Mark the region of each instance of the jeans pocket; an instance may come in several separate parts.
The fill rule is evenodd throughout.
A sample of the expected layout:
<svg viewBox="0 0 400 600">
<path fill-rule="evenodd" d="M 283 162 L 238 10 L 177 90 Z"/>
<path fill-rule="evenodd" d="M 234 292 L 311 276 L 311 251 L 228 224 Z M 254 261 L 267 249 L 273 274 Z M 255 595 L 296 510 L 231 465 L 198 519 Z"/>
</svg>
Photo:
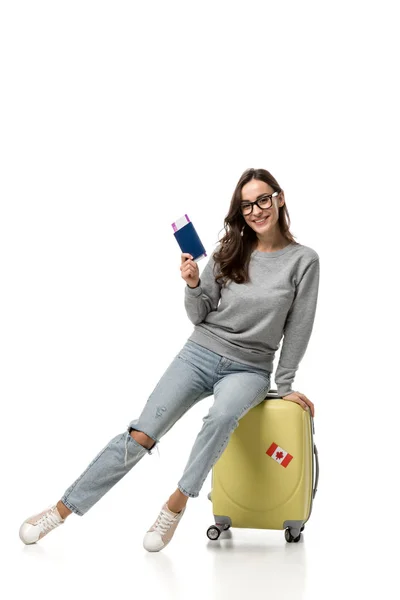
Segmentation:
<svg viewBox="0 0 400 600">
<path fill-rule="evenodd" d="M 188 359 L 188 354 L 190 354 L 190 349 L 193 348 L 192 344 L 190 341 L 186 341 L 182 348 L 181 349 L 176 356 L 178 358 Z"/>
<path fill-rule="evenodd" d="M 201 346 L 189 340 L 184 344 L 184 345 L 178 354 L 177 358 L 184 360 L 194 365 L 204 358 L 209 351 Z"/>
</svg>

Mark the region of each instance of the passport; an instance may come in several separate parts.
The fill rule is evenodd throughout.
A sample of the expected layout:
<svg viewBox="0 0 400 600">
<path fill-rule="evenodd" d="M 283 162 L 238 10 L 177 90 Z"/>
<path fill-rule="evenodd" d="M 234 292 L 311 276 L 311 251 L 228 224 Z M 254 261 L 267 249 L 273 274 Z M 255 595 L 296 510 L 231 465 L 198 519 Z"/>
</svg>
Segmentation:
<svg viewBox="0 0 400 600">
<path fill-rule="evenodd" d="M 192 255 L 195 262 L 207 256 L 205 248 L 201 241 L 199 236 L 194 227 L 187 214 L 185 214 L 172 224 L 174 235 L 183 253 L 188 253 Z"/>
</svg>

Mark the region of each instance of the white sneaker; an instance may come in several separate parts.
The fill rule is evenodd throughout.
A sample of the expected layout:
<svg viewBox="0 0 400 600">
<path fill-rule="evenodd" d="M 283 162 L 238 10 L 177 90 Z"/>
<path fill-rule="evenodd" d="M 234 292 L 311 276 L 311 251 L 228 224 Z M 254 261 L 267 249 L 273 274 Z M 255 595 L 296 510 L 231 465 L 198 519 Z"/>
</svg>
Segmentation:
<svg viewBox="0 0 400 600">
<path fill-rule="evenodd" d="M 55 504 L 43 511 L 43 512 L 30 517 L 23 522 L 19 530 L 19 538 L 26 544 L 31 544 L 35 543 L 42 538 L 49 532 L 65 522 L 65 519 L 62 519 Z"/>
<path fill-rule="evenodd" d="M 182 517 L 186 509 L 186 505 L 179 513 L 175 513 L 169 510 L 166 502 L 163 506 L 153 526 L 149 529 L 144 538 L 143 543 L 144 548 L 149 551 L 152 552 L 160 551 L 162 549 L 169 543 L 173 536 L 178 524 Z"/>
</svg>

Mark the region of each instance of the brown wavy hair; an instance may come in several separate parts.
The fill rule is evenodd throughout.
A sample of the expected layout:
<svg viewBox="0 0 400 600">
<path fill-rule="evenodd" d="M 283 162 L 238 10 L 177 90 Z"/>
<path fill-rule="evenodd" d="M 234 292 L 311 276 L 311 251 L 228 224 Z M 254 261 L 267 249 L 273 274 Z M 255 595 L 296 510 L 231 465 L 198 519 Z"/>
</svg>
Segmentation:
<svg viewBox="0 0 400 600">
<path fill-rule="evenodd" d="M 264 181 L 275 191 L 283 191 L 276 180 L 268 170 L 249 168 L 242 174 L 233 193 L 228 213 L 224 220 L 225 235 L 219 241 L 220 249 L 214 252 L 214 274 L 216 281 L 222 279 L 222 285 L 226 285 L 228 278 L 239 284 L 249 282 L 249 275 L 248 271 L 251 254 L 257 244 L 257 236 L 255 231 L 248 226 L 240 210 L 240 204 L 242 200 L 242 187 L 252 179 Z M 284 205 L 279 208 L 279 218 L 278 225 L 283 236 L 288 240 L 297 244 L 290 230 L 290 219 L 285 199 Z M 219 273 L 215 274 L 215 269 L 219 269 Z"/>
</svg>

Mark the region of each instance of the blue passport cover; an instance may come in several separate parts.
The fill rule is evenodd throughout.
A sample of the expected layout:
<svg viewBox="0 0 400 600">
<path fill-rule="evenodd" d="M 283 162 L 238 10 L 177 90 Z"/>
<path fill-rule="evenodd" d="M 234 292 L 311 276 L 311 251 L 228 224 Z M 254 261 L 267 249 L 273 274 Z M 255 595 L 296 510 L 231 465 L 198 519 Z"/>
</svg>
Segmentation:
<svg viewBox="0 0 400 600">
<path fill-rule="evenodd" d="M 193 256 L 194 260 L 199 257 L 204 255 L 207 256 L 205 249 L 194 227 L 192 222 L 188 222 L 188 223 L 175 232 L 174 231 L 174 235 L 183 253 L 189 253 Z"/>
</svg>

